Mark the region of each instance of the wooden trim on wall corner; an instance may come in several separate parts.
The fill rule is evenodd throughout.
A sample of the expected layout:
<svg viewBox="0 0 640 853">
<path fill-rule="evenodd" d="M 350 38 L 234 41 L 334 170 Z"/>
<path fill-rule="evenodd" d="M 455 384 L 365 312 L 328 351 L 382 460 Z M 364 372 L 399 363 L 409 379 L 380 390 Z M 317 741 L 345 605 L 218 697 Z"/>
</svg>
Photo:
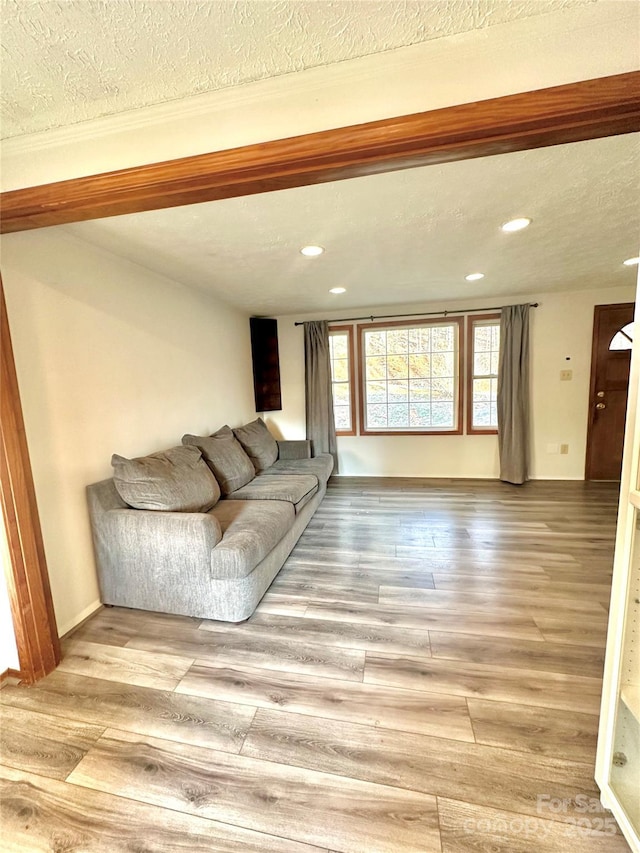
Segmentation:
<svg viewBox="0 0 640 853">
<path fill-rule="evenodd" d="M 24 680 L 24 676 L 21 671 L 9 668 L 0 674 L 0 686 L 9 679 L 16 679 L 22 682 Z"/>
<path fill-rule="evenodd" d="M 247 195 L 374 174 L 621 134 L 640 130 L 640 71 L 630 72 L 315 133 L 6 192 L 0 198 L 3 213 L 0 231 L 5 233 Z"/>
<path fill-rule="evenodd" d="M 19 393 L 3 288 L 0 278 L 0 337 L 1 359 L 0 392 L 0 493 L 10 562 L 5 572 L 16 638 L 20 668 L 20 675 L 24 683 L 30 684 L 52 671 L 60 661 L 60 648 L 51 594 Z"/>
</svg>

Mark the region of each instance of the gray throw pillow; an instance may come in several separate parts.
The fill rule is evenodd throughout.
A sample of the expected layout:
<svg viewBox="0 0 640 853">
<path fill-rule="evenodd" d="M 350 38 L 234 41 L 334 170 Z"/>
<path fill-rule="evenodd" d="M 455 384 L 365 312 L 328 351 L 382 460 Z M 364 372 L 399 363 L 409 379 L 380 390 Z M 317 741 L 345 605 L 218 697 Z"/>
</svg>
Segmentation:
<svg viewBox="0 0 640 853">
<path fill-rule="evenodd" d="M 226 425 L 211 436 L 197 436 L 186 434 L 182 439 L 183 445 L 194 445 L 201 450 L 204 458 L 219 484 L 223 495 L 227 495 L 247 484 L 255 477 L 255 470 L 251 461 L 235 437 L 231 428 Z"/>
<path fill-rule="evenodd" d="M 260 417 L 254 421 L 232 431 L 251 460 L 257 473 L 261 472 L 272 466 L 278 458 L 278 447 L 277 443 Z"/>
<path fill-rule="evenodd" d="M 206 512 L 216 504 L 220 497 L 220 487 L 202 458 L 201 451 L 196 447 L 179 446 L 163 452 L 155 453 L 145 457 L 130 459 L 114 454 L 111 461 L 114 471 L 114 482 L 119 495 L 129 506 L 139 509 L 190 512 Z"/>
</svg>

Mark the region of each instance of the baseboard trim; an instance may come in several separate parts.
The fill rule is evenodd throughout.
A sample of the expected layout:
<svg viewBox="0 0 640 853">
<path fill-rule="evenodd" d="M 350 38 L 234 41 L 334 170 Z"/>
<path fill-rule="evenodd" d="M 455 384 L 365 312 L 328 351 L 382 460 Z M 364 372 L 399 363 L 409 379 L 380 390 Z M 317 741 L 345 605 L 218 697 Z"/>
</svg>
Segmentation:
<svg viewBox="0 0 640 853">
<path fill-rule="evenodd" d="M 96 600 L 82 611 L 71 623 L 66 623 L 60 631 L 60 638 L 61 640 L 65 639 L 89 620 L 96 613 L 103 608 L 103 604 L 98 600 Z"/>
<path fill-rule="evenodd" d="M 0 686 L 2 686 L 7 680 L 12 679 L 22 680 L 24 674 L 20 671 L 12 668 L 7 668 L 4 672 L 0 673 Z"/>
</svg>

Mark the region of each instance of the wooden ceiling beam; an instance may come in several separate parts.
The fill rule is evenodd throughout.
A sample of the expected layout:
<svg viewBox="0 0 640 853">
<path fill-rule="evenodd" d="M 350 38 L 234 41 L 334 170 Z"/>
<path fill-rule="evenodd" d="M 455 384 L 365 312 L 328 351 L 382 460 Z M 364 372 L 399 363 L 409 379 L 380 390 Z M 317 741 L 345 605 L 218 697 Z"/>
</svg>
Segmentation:
<svg viewBox="0 0 640 853">
<path fill-rule="evenodd" d="M 640 130 L 640 71 L 621 74 L 300 136 L 11 191 L 0 195 L 2 234 L 74 222 L 223 199 L 428 165 L 493 155 L 632 132 Z"/>
</svg>

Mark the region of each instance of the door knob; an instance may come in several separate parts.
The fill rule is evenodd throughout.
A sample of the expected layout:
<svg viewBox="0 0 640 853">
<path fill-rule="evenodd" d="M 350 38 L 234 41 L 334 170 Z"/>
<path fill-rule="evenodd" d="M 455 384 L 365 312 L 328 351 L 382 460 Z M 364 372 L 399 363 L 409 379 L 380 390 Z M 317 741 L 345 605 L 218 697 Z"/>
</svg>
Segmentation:
<svg viewBox="0 0 640 853">
<path fill-rule="evenodd" d="M 606 408 L 606 404 L 601 402 L 600 402 L 596 404 L 596 409 L 597 409 L 601 410 Z"/>
</svg>

